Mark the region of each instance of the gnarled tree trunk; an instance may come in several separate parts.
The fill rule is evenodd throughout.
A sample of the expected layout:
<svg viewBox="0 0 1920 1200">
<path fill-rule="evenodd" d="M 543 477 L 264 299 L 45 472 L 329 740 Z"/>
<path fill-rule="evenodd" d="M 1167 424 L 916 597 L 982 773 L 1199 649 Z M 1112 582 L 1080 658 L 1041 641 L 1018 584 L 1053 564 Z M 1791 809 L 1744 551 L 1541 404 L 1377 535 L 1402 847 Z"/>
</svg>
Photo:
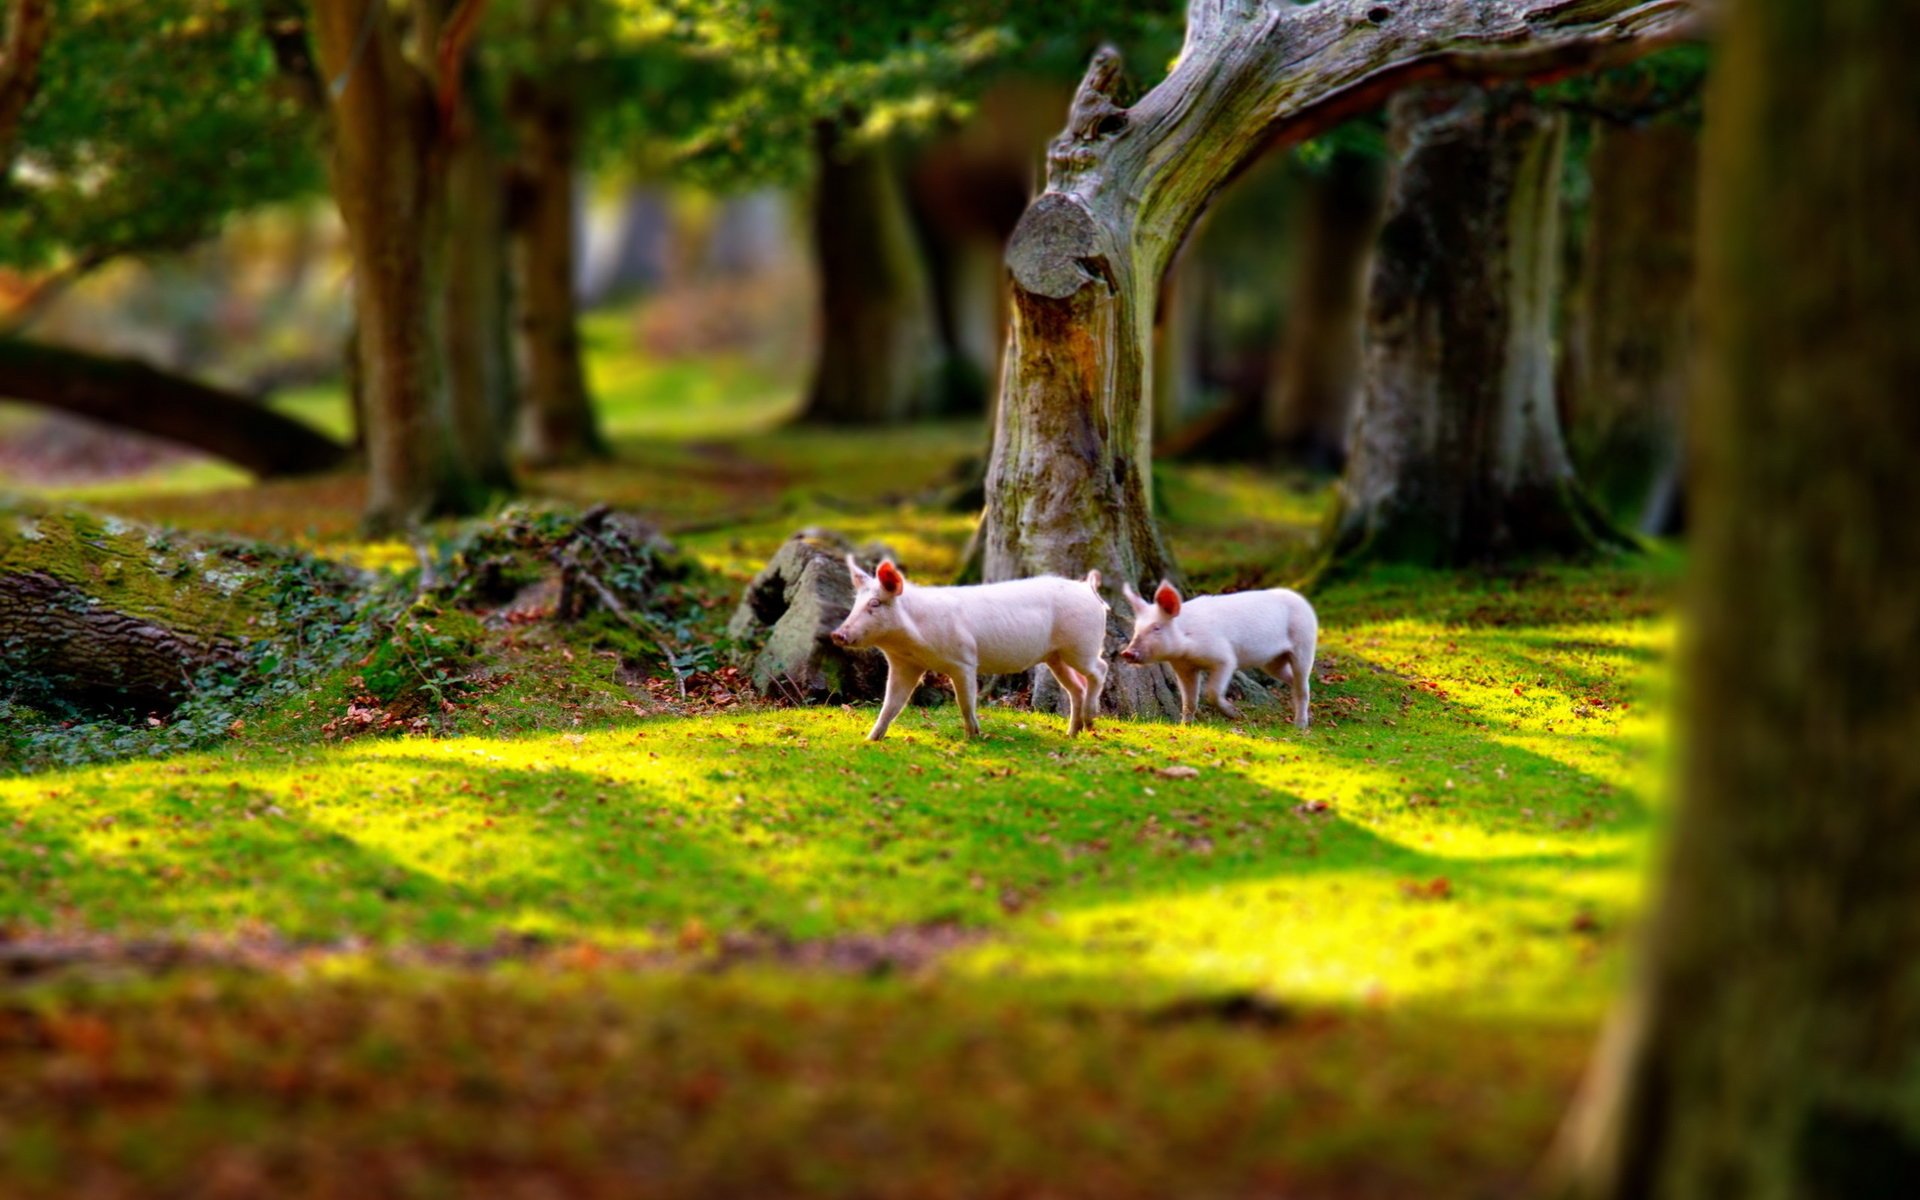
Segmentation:
<svg viewBox="0 0 1920 1200">
<path fill-rule="evenodd" d="M 312 0 L 315 46 L 326 77 L 333 125 L 333 184 L 352 258 L 369 476 L 366 524 L 375 532 L 403 527 L 431 515 L 474 511 L 485 499 L 485 487 L 466 467 L 451 434 L 451 405 L 443 359 L 446 205 L 443 149 L 437 143 L 438 117 L 426 78 L 405 56 L 383 0 Z"/>
<path fill-rule="evenodd" d="M 566 81 L 521 78 L 514 84 L 512 102 L 520 155 L 514 183 L 513 252 L 520 318 L 519 331 L 525 374 L 518 449 L 529 465 L 547 466 L 606 456 L 608 449 L 592 404 L 583 362 L 576 299 L 576 189 L 578 114 Z"/>
<path fill-rule="evenodd" d="M 1574 1135 L 1587 1196 L 1663 1200 L 1698 1197 L 1847 1198 L 1908 1196 L 1920 1177 L 1920 902 L 1920 841 L 1913 830 L 1920 799 L 1920 484 L 1920 408 L 1910 397 L 1920 364 L 1920 235 L 1910 210 L 1920 173 L 1920 84 L 1909 55 L 1920 34 L 1920 10 L 1902 0 L 1751 0 L 1732 7 L 1709 89 L 1702 180 L 1702 377 L 1691 407 L 1692 543 L 1680 800 L 1637 986 L 1636 1018 L 1619 1025 Z"/>
<path fill-rule="evenodd" d="M 897 423 L 937 412 L 942 407 L 943 359 L 926 265 L 908 212 L 901 181 L 884 147 L 848 148 L 829 124 L 817 130 L 817 174 L 812 223 L 820 290 L 820 348 L 801 419 L 814 423 L 876 425 Z"/>
<path fill-rule="evenodd" d="M 1693 337 L 1695 214 L 1698 138 L 1694 129 L 1678 123 L 1627 124 L 1597 119 L 1588 161 L 1592 192 L 1577 295 L 1570 314 L 1566 436 L 1577 472 L 1594 498 L 1614 519 L 1651 534 L 1672 528 L 1678 504 L 1683 400 L 1688 390 Z"/>
<path fill-rule="evenodd" d="M 254 400 L 154 368 L 136 360 L 98 356 L 19 339 L 0 339 L 0 397 L 30 402 L 118 427 L 177 442 L 235 464 L 263 478 L 315 473 L 339 467 L 346 458 L 346 448 L 325 435 Z"/>
<path fill-rule="evenodd" d="M 1557 289 L 1559 184 L 1567 121 L 1541 109 L 1519 91 L 1451 86 L 1403 93 L 1391 106 L 1391 140 L 1398 153 L 1369 288 L 1365 388 L 1333 528 L 1335 560 L 1366 559 L 1443 566 L 1585 552 L 1614 535 L 1577 487 L 1554 406 L 1551 326 Z"/>
<path fill-rule="evenodd" d="M 1343 150 L 1307 179 L 1301 210 L 1294 226 L 1295 255 L 1288 284 L 1287 324 L 1262 414 L 1265 439 L 1272 450 L 1316 468 L 1338 468 L 1345 461 L 1349 428 L 1362 378 L 1362 354 L 1367 267 L 1378 228 L 1383 191 L 1380 164 L 1365 155 Z"/>
<path fill-rule="evenodd" d="M 988 580 L 1048 572 L 1072 576 L 1099 567 L 1112 588 L 1127 579 L 1148 582 L 1175 567 L 1153 521 L 1147 471 L 1151 424 L 1150 345 L 1160 278 L 1207 201 L 1255 156 L 1374 107 L 1410 82 L 1442 75 L 1470 78 L 1532 77 L 1624 60 L 1688 32 L 1693 16 L 1685 0 L 1597 0 L 1575 5 L 1548 0 L 1510 0 L 1463 6 L 1451 0 L 1412 0 L 1368 5 L 1192 0 L 1184 49 L 1168 77 L 1128 109 L 1113 98 L 1121 64 L 1111 49 L 1097 54 L 1075 97 L 1067 128 L 1049 149 L 1047 190 L 1032 203 L 1012 238 L 1013 316 L 980 541 Z M 1155 674 L 1117 664 L 1108 695 L 1122 711 L 1171 712 L 1171 694 Z"/>
</svg>

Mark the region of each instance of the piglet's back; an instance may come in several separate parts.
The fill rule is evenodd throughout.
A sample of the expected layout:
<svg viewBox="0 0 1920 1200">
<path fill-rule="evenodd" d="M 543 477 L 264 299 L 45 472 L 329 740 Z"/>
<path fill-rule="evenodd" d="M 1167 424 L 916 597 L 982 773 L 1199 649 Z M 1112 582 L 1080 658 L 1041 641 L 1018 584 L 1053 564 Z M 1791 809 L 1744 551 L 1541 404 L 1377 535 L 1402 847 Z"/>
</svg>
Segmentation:
<svg viewBox="0 0 1920 1200">
<path fill-rule="evenodd" d="M 1107 606 L 1085 582 L 1053 576 L 1042 576 L 1019 580 L 955 587 L 922 587 L 910 593 L 916 603 L 916 620 L 923 630 L 941 629 L 933 638 L 958 637 L 963 628 L 975 644 L 982 673 L 1008 673 L 1026 670 L 1069 643 L 1104 636 Z"/>
<path fill-rule="evenodd" d="M 1186 601 L 1180 617 L 1192 636 L 1223 640 L 1242 664 L 1261 663 L 1301 643 L 1311 644 L 1318 624 L 1310 604 L 1296 592 L 1281 588 L 1198 597 Z"/>
</svg>

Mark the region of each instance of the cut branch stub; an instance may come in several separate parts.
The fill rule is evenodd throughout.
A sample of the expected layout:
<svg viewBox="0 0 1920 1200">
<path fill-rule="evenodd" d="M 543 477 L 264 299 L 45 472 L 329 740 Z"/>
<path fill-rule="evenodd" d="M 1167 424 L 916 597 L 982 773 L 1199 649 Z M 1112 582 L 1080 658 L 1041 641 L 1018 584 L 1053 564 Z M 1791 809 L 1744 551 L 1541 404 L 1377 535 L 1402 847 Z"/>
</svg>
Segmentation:
<svg viewBox="0 0 1920 1200">
<path fill-rule="evenodd" d="M 1066 299 L 1094 280 L 1103 279 L 1113 287 L 1107 233 L 1081 202 L 1066 194 L 1050 193 L 1039 198 L 1022 217 L 1010 239 L 1006 261 L 1020 290 L 1054 299 Z"/>
</svg>

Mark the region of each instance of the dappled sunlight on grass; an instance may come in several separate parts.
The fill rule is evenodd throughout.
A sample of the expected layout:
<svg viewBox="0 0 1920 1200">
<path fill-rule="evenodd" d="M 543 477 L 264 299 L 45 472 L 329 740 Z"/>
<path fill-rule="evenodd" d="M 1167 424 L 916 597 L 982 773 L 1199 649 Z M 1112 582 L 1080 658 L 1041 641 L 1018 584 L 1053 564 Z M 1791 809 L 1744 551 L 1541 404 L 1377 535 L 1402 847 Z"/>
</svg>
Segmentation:
<svg viewBox="0 0 1920 1200">
<path fill-rule="evenodd" d="M 501 1191 L 521 1162 L 591 1176 L 612 1144 L 714 1194 L 833 1193 L 883 1159 L 903 1194 L 1508 1195 L 1550 1133 L 1599 1014 L 1618 982 L 1664 800 L 1675 552 L 1659 545 L 1643 558 L 1492 574 L 1379 570 L 1313 592 L 1323 629 L 1310 732 L 1257 705 L 1239 722 L 1102 721 L 1094 735 L 1070 740 L 1058 715 L 987 704 L 984 742 L 964 742 L 952 703 L 907 710 L 884 744 L 864 743 L 873 705 L 772 709 L 721 691 L 678 708 L 653 659 L 596 625 L 501 621 L 435 736 L 330 737 L 360 686 L 351 664 L 235 726 L 215 750 L 0 780 L 0 935 L 116 943 L 168 937 L 211 954 L 158 979 L 34 983 L 31 1037 L 10 1042 L 0 1013 L 0 1078 L 60 1080 L 70 1103 L 0 1127 L 0 1179 L 61 1178 L 47 1163 L 87 1152 L 147 1172 L 161 1192 L 239 1145 L 316 1179 L 420 1181 L 401 1149 L 431 1143 L 441 1183 L 469 1165 Z M 888 545 L 917 581 L 941 583 L 956 569 L 977 516 L 953 503 L 985 445 L 978 420 L 858 432 L 778 426 L 798 391 L 749 362 L 645 362 L 625 351 L 618 322 L 595 318 L 588 337 L 616 460 L 525 474 L 529 503 L 637 511 L 700 567 L 679 587 L 680 648 L 725 659 L 721 629 L 739 588 L 799 528 Z M 1308 568 L 1331 486 L 1248 467 L 1161 463 L 1154 472 L 1167 542 L 1199 590 L 1289 584 Z M 286 541 L 385 575 L 420 563 L 409 541 L 364 542 L 355 530 L 364 481 L 352 474 L 244 488 L 179 466 L 96 496 L 117 513 Z M 280 401 L 314 421 L 344 423 L 338 394 L 319 389 Z M 210 963 L 224 947 L 271 960 L 243 975 Z M 67 1086 L 86 1072 L 111 1094 L 164 1099 L 125 1105 Z M 848 949 L 894 942 L 921 947 L 901 959 Z"/>
<path fill-rule="evenodd" d="M 513 933 L 635 947 L 670 946 L 688 924 L 812 937 L 956 921 L 994 934 L 950 961 L 963 976 L 1020 978 L 1043 990 L 1126 985 L 1143 997 L 1230 986 L 1341 1004 L 1439 1001 L 1544 1017 L 1597 1011 L 1615 972 L 1658 789 L 1649 761 L 1664 732 L 1652 705 L 1671 628 L 1664 620 L 1580 628 L 1576 637 L 1515 644 L 1510 630 L 1456 628 L 1425 620 L 1347 621 L 1372 602 L 1364 582 L 1325 598 L 1328 627 L 1314 730 L 1302 734 L 1267 712 L 1239 724 L 1106 721 L 1094 737 L 1067 740 L 1060 717 L 989 706 L 984 743 L 962 742 L 952 705 L 909 711 L 885 744 L 861 741 L 871 709 L 778 710 L 696 719 L 646 719 L 559 735 L 396 739 L 234 752 L 0 782 L 0 812 L 22 832 L 0 855 L 22 885 L 0 900 L 0 919 L 135 932 L 229 929 L 246 922 L 302 938 L 483 943 Z"/>
</svg>

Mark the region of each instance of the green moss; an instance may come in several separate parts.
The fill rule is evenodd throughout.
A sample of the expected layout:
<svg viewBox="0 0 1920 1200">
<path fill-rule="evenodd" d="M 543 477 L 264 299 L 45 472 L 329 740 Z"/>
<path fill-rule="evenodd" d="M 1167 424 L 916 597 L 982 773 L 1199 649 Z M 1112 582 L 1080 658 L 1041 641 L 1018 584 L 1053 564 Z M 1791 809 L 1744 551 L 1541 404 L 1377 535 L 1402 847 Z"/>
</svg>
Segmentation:
<svg viewBox="0 0 1920 1200">
<path fill-rule="evenodd" d="M 13 500 L 0 507 L 0 575 L 33 572 L 56 579 L 106 609 L 207 636 L 243 638 L 273 620 L 271 564 L 284 555 L 266 548 L 227 544 L 157 530 L 115 517 Z"/>
</svg>

